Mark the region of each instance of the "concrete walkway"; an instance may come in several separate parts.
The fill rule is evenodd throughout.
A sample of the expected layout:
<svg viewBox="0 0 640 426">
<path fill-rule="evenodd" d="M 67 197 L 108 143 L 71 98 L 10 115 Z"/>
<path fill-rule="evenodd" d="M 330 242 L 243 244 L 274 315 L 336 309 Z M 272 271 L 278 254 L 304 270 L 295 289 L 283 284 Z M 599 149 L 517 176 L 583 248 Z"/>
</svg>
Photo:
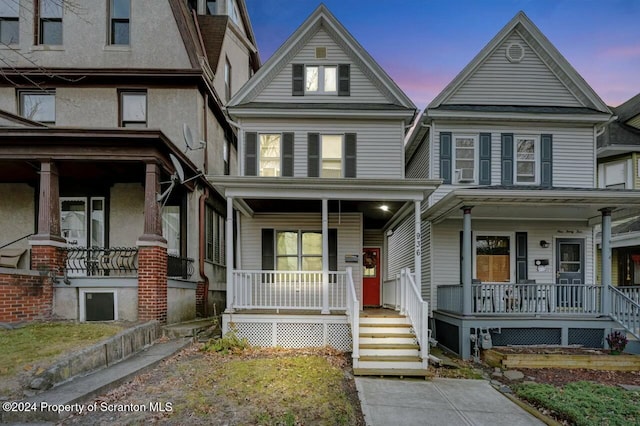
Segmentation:
<svg viewBox="0 0 640 426">
<path fill-rule="evenodd" d="M 515 426 L 544 425 L 544 423 L 525 411 L 491 386 L 488 381 L 480 380 L 446 379 L 433 379 L 432 381 L 370 378 L 356 378 L 355 380 L 367 426 L 384 426 L 398 424 L 405 426 L 418 425 L 450 426 L 455 425 L 496 425 Z"/>
</svg>

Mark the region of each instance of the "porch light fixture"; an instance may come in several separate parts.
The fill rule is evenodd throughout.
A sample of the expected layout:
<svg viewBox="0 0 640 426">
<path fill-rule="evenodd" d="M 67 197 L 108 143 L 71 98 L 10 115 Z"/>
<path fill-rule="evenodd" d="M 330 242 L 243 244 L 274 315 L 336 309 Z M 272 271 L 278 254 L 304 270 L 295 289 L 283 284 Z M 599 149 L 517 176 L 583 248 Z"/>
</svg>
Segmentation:
<svg viewBox="0 0 640 426">
<path fill-rule="evenodd" d="M 550 245 L 550 243 L 545 240 L 541 240 L 539 244 L 540 244 L 540 247 L 544 248 L 548 248 Z"/>
<path fill-rule="evenodd" d="M 384 204 L 380 206 L 380 209 L 385 212 L 389 212 L 389 206 Z"/>
</svg>

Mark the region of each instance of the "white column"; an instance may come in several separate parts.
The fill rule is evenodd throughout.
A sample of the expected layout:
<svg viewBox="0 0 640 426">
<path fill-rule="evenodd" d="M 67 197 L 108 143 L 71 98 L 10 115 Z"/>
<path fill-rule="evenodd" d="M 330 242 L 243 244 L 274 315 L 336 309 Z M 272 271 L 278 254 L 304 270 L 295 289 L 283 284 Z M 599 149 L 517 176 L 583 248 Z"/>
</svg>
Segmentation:
<svg viewBox="0 0 640 426">
<path fill-rule="evenodd" d="M 612 263 L 611 259 L 612 255 L 611 246 L 611 208 L 601 209 L 602 217 L 601 246 L 601 293 L 602 315 L 609 315 L 610 307 L 609 286 L 612 285 L 611 279 L 612 275 Z"/>
<path fill-rule="evenodd" d="M 227 294 L 226 295 L 226 312 L 230 313 L 235 312 L 233 308 L 235 291 L 233 278 L 234 256 L 234 245 L 233 222 L 233 198 L 228 196 L 227 201 L 226 226 L 225 241 L 226 267 Z"/>
<path fill-rule="evenodd" d="M 418 289 L 422 289 L 421 274 L 421 201 L 414 201 L 414 213 L 415 249 L 414 259 L 415 275 L 415 281 Z"/>
<path fill-rule="evenodd" d="M 471 211 L 472 207 L 467 206 L 462 207 L 463 213 L 463 242 L 462 247 L 463 253 L 461 253 L 462 259 L 462 281 L 463 315 L 467 315 L 471 314 L 472 290 L 472 263 L 471 254 L 472 250 L 471 221 Z"/>
<path fill-rule="evenodd" d="M 329 260 L 328 221 L 328 199 L 322 199 L 322 272 L 322 309 L 321 314 L 330 314 L 329 305 Z"/>
</svg>

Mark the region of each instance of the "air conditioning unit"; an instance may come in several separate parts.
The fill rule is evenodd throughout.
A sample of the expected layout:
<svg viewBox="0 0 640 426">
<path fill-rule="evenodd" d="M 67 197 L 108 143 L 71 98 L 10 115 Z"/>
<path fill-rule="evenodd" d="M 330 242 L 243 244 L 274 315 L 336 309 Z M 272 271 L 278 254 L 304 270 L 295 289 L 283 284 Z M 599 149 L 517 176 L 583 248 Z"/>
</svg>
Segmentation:
<svg viewBox="0 0 640 426">
<path fill-rule="evenodd" d="M 460 169 L 456 169 L 456 182 L 459 183 L 473 183 L 475 179 L 475 175 L 474 170 L 473 168 L 462 168 Z"/>
</svg>

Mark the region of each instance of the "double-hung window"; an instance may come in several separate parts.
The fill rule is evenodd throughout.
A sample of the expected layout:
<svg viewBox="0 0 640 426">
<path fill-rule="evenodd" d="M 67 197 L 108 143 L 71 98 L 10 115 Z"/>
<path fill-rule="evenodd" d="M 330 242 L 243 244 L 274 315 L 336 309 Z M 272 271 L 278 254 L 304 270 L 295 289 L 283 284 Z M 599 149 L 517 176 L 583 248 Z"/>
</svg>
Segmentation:
<svg viewBox="0 0 640 426">
<path fill-rule="evenodd" d="M 120 91 L 120 127 L 135 127 L 142 128 L 147 127 L 147 92 L 144 90 L 139 90 L 135 91 Z"/>
<path fill-rule="evenodd" d="M 130 0 L 110 0 L 110 4 L 109 8 L 110 12 L 109 34 L 109 43 L 112 45 L 130 45 Z"/>
<path fill-rule="evenodd" d="M 281 134 L 259 134 L 259 176 L 281 176 Z"/>
<path fill-rule="evenodd" d="M 28 119 L 41 122 L 47 124 L 55 124 L 56 111 L 55 104 L 55 91 L 44 90 L 42 91 L 19 91 L 20 115 Z"/>
<path fill-rule="evenodd" d="M 214 210 L 211 206 L 207 205 L 206 208 L 205 225 L 206 249 L 205 258 L 207 260 L 220 265 L 225 265 L 225 220 L 223 216 Z"/>
<path fill-rule="evenodd" d="M 510 236 L 504 235 L 489 235 L 485 236 L 476 236 L 475 248 L 476 279 L 485 282 L 511 282 L 512 273 L 511 241 Z"/>
<path fill-rule="evenodd" d="M 0 0 L 0 45 L 6 45 L 17 44 L 19 41 L 19 3 L 15 0 Z"/>
<path fill-rule="evenodd" d="M 333 65 L 307 65 L 305 68 L 305 93 L 330 94 L 335 94 L 337 91 L 337 66 Z"/>
<path fill-rule="evenodd" d="M 232 69 L 231 64 L 228 58 L 225 59 L 224 74 L 225 94 L 225 98 L 227 102 L 231 97 L 232 93 L 231 81 L 231 77 Z"/>
<path fill-rule="evenodd" d="M 322 270 L 322 234 L 318 231 L 276 231 L 276 270 L 285 271 L 318 271 Z"/>
<path fill-rule="evenodd" d="M 63 0 L 38 0 L 37 16 L 38 26 L 38 31 L 36 39 L 36 44 L 47 45 L 62 45 L 63 39 Z"/>
<path fill-rule="evenodd" d="M 531 136 L 514 136 L 514 183 L 524 185 L 534 185 L 539 183 L 539 148 L 538 138 Z"/>
<path fill-rule="evenodd" d="M 476 180 L 476 154 L 477 138 L 474 136 L 458 136 L 457 134 L 454 138 L 454 175 L 455 183 L 474 183 Z"/>
<path fill-rule="evenodd" d="M 320 176 L 327 178 L 338 178 L 343 176 L 343 135 L 321 135 L 321 171 Z"/>
</svg>

